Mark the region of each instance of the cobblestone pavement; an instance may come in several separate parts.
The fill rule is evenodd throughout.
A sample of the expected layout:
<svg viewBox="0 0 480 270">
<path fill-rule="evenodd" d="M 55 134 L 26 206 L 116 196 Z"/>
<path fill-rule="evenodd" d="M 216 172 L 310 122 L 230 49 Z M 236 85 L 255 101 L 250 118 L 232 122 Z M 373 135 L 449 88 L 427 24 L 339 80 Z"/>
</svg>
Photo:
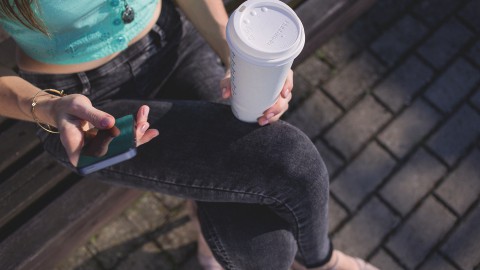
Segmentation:
<svg viewBox="0 0 480 270">
<path fill-rule="evenodd" d="M 304 131 L 313 141 L 323 156 L 331 175 L 330 231 L 334 245 L 347 253 L 366 258 L 382 269 L 392 270 L 401 269 L 437 270 L 446 269 L 480 270 L 480 0 L 379 0 L 373 8 L 344 31 L 319 48 L 316 53 L 295 70 L 295 88 L 291 108 L 284 118 Z M 147 193 L 142 199 L 90 239 L 88 243 L 60 265 L 56 269 L 139 269 L 199 269 L 193 257 L 195 252 L 194 233 L 184 209 L 182 200 L 158 194 Z"/>
</svg>

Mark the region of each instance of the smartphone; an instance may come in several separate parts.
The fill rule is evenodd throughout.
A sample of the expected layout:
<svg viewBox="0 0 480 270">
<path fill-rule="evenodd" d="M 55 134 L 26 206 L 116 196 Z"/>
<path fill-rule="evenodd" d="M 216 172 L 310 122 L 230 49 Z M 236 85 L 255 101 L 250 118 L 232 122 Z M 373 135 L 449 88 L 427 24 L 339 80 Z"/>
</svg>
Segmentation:
<svg viewBox="0 0 480 270">
<path fill-rule="evenodd" d="M 132 158 L 136 155 L 135 126 L 135 121 L 133 115 L 129 115 L 116 119 L 115 124 L 112 128 L 104 130 L 92 129 L 86 132 L 85 143 L 81 151 L 79 160 L 77 166 L 78 173 L 82 175 L 86 175 L 121 162 Z"/>
</svg>

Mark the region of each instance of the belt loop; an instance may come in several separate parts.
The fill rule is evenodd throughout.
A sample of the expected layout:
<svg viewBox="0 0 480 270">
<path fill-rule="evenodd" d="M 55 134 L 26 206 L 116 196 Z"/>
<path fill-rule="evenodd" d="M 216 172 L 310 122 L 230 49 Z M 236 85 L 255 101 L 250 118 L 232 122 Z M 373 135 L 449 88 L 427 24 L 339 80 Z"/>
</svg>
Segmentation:
<svg viewBox="0 0 480 270">
<path fill-rule="evenodd" d="M 80 92 L 84 95 L 90 95 L 91 86 L 88 78 L 85 72 L 80 72 L 76 74 L 78 75 L 78 76 L 82 85 L 82 92 Z"/>
<path fill-rule="evenodd" d="M 162 27 L 157 24 L 156 24 L 152 27 L 151 31 L 152 31 L 157 34 L 154 37 L 154 38 L 159 44 L 162 49 L 166 44 L 167 42 L 166 37 L 167 39 L 165 31 L 162 28 Z"/>
</svg>

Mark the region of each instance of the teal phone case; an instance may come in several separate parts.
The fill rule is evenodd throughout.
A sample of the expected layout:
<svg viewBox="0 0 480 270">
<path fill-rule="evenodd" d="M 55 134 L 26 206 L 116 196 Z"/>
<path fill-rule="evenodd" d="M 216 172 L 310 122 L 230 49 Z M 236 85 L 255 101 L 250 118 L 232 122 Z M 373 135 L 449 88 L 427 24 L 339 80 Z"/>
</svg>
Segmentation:
<svg viewBox="0 0 480 270">
<path fill-rule="evenodd" d="M 108 144 L 108 149 L 104 156 L 99 157 L 97 156 L 92 156 L 82 151 L 77 165 L 78 171 L 82 174 L 87 174 L 131 158 L 136 155 L 135 128 L 135 121 L 133 115 L 128 115 L 115 120 L 115 127 L 119 129 L 120 133 L 118 136 L 114 137 L 112 141 Z M 100 130 L 97 132 L 109 132 L 109 130 Z"/>
</svg>

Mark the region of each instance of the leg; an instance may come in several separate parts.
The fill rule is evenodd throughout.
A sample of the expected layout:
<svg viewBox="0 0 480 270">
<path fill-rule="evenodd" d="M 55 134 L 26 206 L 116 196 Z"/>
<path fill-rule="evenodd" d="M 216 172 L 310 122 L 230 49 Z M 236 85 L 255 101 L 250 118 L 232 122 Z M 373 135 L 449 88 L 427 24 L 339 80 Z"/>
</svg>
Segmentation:
<svg viewBox="0 0 480 270">
<path fill-rule="evenodd" d="M 140 149 L 137 158 L 102 171 L 105 181 L 139 188 L 143 188 L 204 201 L 223 203 L 228 202 L 264 205 L 288 223 L 290 231 L 299 243 L 299 251 L 306 255 L 314 266 L 328 259 L 329 245 L 326 233 L 326 202 L 328 195 L 328 181 L 323 163 L 310 140 L 296 129 L 285 123 L 277 123 L 264 128 L 240 122 L 233 117 L 228 107 L 201 102 L 153 102 L 147 102 L 151 107 L 151 125 L 160 130 L 161 136 Z M 166 49 L 175 42 L 177 36 L 171 34 L 172 40 L 168 40 L 169 32 L 165 31 L 167 39 L 162 39 L 165 33 L 159 30 L 173 28 L 162 28 L 161 22 L 157 31 L 124 52 L 111 63 L 96 70 L 70 76 L 40 76 L 34 73 L 29 79 L 42 79 L 35 82 L 39 87 L 65 89 L 68 93 L 81 92 L 89 96 L 96 105 L 118 117 L 135 111 L 143 102 L 131 101 L 137 97 L 149 96 L 149 87 L 158 84 L 158 80 L 147 80 L 147 77 L 156 79 L 159 71 L 153 68 L 166 63 L 166 55 L 177 55 Z M 57 135 L 44 136 L 45 147 L 53 156 L 70 166 Z M 124 96 L 129 101 L 115 101 Z M 167 23 L 170 17 L 161 15 Z M 275 252 L 275 247 L 270 247 L 271 252 Z"/>
<path fill-rule="evenodd" d="M 317 151 L 309 139 L 297 129 L 283 122 L 279 122 L 265 127 L 240 122 L 233 117 L 228 106 L 202 102 L 153 102 L 147 102 L 151 107 L 151 125 L 160 130 L 160 136 L 146 146 L 140 147 L 136 158 L 107 169 L 99 173 L 106 181 L 129 186 L 148 189 L 203 201 L 260 204 L 265 205 L 286 222 L 298 243 L 300 253 L 310 267 L 320 265 L 329 260 L 330 246 L 327 236 L 327 217 L 328 179 L 325 167 Z M 124 101 L 114 101 L 100 108 L 117 116 L 133 112 L 144 102 Z M 56 136 L 52 134 L 45 143 L 47 150 L 68 164 L 65 154 Z M 272 252 L 277 248 L 270 246 Z"/>
<path fill-rule="evenodd" d="M 291 266 L 297 250 L 296 242 L 291 231 L 287 223 L 265 206 L 261 206 L 249 204 L 227 203 L 220 204 L 218 203 L 198 202 L 199 215 L 203 225 L 202 230 L 206 238 L 217 257 L 227 269 L 271 270 L 287 269 Z"/>
</svg>

